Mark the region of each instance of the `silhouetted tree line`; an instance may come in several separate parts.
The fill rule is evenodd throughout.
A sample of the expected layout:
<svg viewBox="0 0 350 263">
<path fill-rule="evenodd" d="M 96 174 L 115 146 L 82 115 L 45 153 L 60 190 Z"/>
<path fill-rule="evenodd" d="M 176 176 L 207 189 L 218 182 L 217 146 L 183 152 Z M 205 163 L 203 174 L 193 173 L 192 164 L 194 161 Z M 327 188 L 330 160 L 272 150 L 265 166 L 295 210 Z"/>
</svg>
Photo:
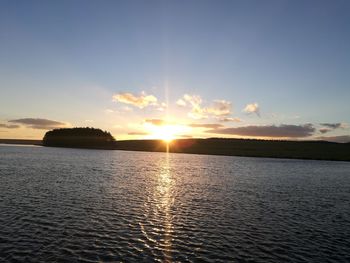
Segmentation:
<svg viewBox="0 0 350 263">
<path fill-rule="evenodd" d="M 87 127 L 83 128 L 64 128 L 51 130 L 46 133 L 43 139 L 43 146 L 67 147 L 90 148 L 106 148 L 114 146 L 115 141 L 114 137 L 108 132 L 100 129 Z"/>
</svg>

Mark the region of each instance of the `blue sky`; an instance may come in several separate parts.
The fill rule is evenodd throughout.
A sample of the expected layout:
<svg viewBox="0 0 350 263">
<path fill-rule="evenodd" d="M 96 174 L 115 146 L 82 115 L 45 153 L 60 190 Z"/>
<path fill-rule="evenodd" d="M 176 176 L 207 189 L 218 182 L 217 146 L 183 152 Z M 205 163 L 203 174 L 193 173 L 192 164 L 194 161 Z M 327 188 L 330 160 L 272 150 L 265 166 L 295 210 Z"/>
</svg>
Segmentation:
<svg viewBox="0 0 350 263">
<path fill-rule="evenodd" d="M 128 138 L 130 134 L 141 130 L 146 119 L 166 119 L 186 125 L 197 123 L 221 123 L 219 117 L 240 118 L 240 122 L 225 122 L 221 128 L 231 128 L 262 125 L 269 126 L 313 124 L 317 131 L 323 127 L 320 123 L 341 123 L 342 127 L 322 133 L 316 132 L 309 137 L 349 135 L 350 109 L 349 105 L 350 91 L 350 53 L 347 49 L 350 45 L 350 3 L 346 1 L 129 1 L 0 1 L 0 125 L 0 137 L 32 138 L 41 137 L 46 129 L 36 129 L 18 121 L 19 128 L 6 128 L 12 120 L 31 119 L 53 120 L 72 126 L 94 126 L 109 130 L 118 138 Z M 114 95 L 129 93 L 141 98 L 143 93 L 157 98 L 157 105 L 139 106 L 112 99 Z M 175 103 L 185 95 L 201 97 L 200 109 L 204 117 L 193 119 L 188 115 L 194 109 L 189 98 L 187 107 L 180 107 Z M 230 114 L 210 114 L 214 100 L 230 102 Z M 247 105 L 257 103 L 259 114 L 244 111 Z M 190 133 L 195 136 L 206 137 L 206 130 L 196 129 Z M 160 110 L 162 102 L 167 104 Z"/>
</svg>

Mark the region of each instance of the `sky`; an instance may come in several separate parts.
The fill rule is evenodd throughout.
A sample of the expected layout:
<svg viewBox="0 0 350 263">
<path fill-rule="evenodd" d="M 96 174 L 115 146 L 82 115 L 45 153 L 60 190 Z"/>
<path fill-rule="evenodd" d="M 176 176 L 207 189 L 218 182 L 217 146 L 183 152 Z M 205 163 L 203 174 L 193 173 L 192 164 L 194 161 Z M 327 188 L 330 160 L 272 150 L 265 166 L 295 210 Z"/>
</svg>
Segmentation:
<svg viewBox="0 0 350 263">
<path fill-rule="evenodd" d="M 110 131 L 116 139 L 216 137 L 308 140 L 319 139 L 342 142 L 350 140 L 350 85 L 350 2 L 345 0 L 325 1 L 229 1 L 219 0 L 135 1 L 131 0 L 119 1 L 4 1 L 0 1 L 0 138 L 40 139 L 50 129 L 68 127 L 94 127 Z"/>
</svg>

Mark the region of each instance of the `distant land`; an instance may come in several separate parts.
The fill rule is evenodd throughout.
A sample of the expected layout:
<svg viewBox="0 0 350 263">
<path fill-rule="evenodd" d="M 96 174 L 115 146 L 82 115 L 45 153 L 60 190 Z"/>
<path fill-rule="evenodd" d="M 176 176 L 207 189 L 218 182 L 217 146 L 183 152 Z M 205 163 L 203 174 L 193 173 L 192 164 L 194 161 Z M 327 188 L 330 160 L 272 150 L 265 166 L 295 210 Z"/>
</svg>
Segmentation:
<svg viewBox="0 0 350 263">
<path fill-rule="evenodd" d="M 211 155 L 239 156 L 254 157 L 284 158 L 299 159 L 329 160 L 338 161 L 350 161 L 350 143 L 337 143 L 322 141 L 286 141 L 266 140 L 210 138 L 208 139 L 180 139 L 172 141 L 169 145 L 169 152 L 176 153 L 202 154 Z M 165 142 L 161 140 L 125 140 L 123 141 L 114 141 L 106 145 L 97 145 L 89 147 L 72 147 L 75 148 L 87 148 L 113 150 L 142 151 L 155 152 L 164 152 L 168 149 Z M 20 140 L 0 139 L 0 143 L 13 144 L 42 145 L 42 141 L 38 140 Z"/>
<path fill-rule="evenodd" d="M 66 128 L 56 129 L 46 132 L 42 142 L 43 146 L 62 147 L 83 148 L 102 149 L 106 148 L 109 149 L 114 147 L 115 139 L 109 132 L 94 128 L 84 127 L 77 127 L 75 128 Z"/>
</svg>

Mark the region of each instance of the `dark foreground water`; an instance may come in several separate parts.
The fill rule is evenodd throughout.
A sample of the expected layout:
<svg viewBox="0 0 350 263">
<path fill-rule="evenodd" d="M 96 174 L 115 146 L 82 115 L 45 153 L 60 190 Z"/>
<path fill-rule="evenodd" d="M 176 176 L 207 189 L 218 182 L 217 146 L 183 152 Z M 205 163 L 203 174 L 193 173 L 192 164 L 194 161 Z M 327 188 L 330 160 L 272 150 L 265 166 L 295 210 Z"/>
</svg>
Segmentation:
<svg viewBox="0 0 350 263">
<path fill-rule="evenodd" d="M 0 146 L 0 262 L 154 262 L 336 262 L 350 262 L 350 163 L 336 162 L 209 156 L 137 152 L 108 151 L 10 146 Z"/>
</svg>

